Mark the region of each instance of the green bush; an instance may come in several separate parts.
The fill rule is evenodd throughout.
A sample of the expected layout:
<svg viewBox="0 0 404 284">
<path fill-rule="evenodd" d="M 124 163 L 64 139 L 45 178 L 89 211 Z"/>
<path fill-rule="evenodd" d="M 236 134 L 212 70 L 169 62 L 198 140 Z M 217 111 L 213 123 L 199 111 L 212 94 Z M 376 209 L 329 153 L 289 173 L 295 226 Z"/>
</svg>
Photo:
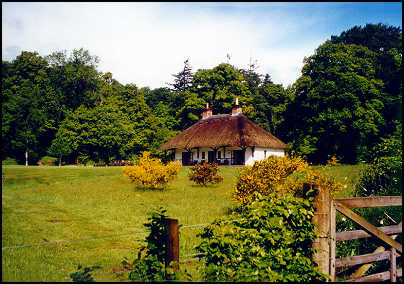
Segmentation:
<svg viewBox="0 0 404 284">
<path fill-rule="evenodd" d="M 359 181 L 355 187 L 354 195 L 358 197 L 400 195 L 402 195 L 402 138 L 401 127 L 399 124 L 395 134 L 385 139 L 373 148 L 372 159 L 369 165 L 363 170 Z M 402 207 L 377 207 L 373 208 L 365 208 L 355 209 L 355 212 L 372 224 L 376 226 L 386 226 L 398 224 L 402 219 Z M 383 243 L 373 238 L 367 238 L 358 240 L 337 243 L 337 256 L 341 257 L 371 253 L 379 246 L 383 246 Z M 337 231 L 361 229 L 360 227 L 344 217 L 339 218 L 337 213 Z M 367 273 L 372 274 L 388 270 L 389 266 L 389 261 L 380 261 L 373 264 Z M 402 234 L 399 234 L 396 240 L 402 244 Z M 350 224 L 348 229 L 346 224 Z"/>
<path fill-rule="evenodd" d="M 15 160 L 17 159 L 10 158 L 6 158 L 6 159 L 2 161 L 2 165 L 18 165 L 17 161 Z"/>
<path fill-rule="evenodd" d="M 38 161 L 38 165 L 41 166 L 53 166 L 57 164 L 57 161 L 58 159 L 54 157 L 49 156 L 45 156 L 43 157 Z"/>
<path fill-rule="evenodd" d="M 216 221 L 205 228 L 199 236 L 203 239 L 197 249 L 201 254 L 200 259 L 205 261 L 205 268 L 201 269 L 206 281 L 302 281 L 306 282 L 320 280 L 325 280 L 327 276 L 321 273 L 316 265 L 311 259 L 313 251 L 312 242 L 316 237 L 312 220 L 314 209 L 312 205 L 313 197 L 298 198 L 289 193 L 282 195 L 272 193 L 264 197 L 257 195 L 255 200 L 251 203 L 238 208 L 238 212 Z"/>
<path fill-rule="evenodd" d="M 191 172 L 188 175 L 189 179 L 200 185 L 205 186 L 210 183 L 215 184 L 223 181 L 223 177 L 218 175 L 217 176 L 218 169 L 219 171 L 218 164 L 216 163 L 207 163 L 206 161 L 202 164 L 196 164 L 192 167 L 190 168 Z"/>
<path fill-rule="evenodd" d="M 402 138 L 401 127 L 398 127 L 396 133 L 392 136 L 386 139 L 382 139 L 382 142 L 373 149 L 373 158 L 369 166 L 363 170 L 362 175 L 355 191 L 357 196 L 392 195 L 398 195 L 402 194 Z"/>
<path fill-rule="evenodd" d="M 158 210 L 154 211 L 148 221 L 148 222 L 143 225 L 148 229 L 149 234 L 146 238 L 147 245 L 142 247 L 140 252 L 138 253 L 138 257 L 134 260 L 131 266 L 132 270 L 129 275 L 128 279 L 131 281 L 142 282 L 168 281 L 178 280 L 181 275 L 183 274 L 191 281 L 191 275 L 189 275 L 185 269 L 183 273 L 180 270 L 174 271 L 171 267 L 169 267 L 165 268 L 165 261 L 167 248 L 166 245 L 166 240 L 168 233 L 167 229 L 165 228 L 166 210 L 160 207 Z M 124 260 L 122 263 L 124 266 L 128 266 L 128 262 Z M 175 265 L 177 263 L 171 262 L 170 266 Z M 143 250 L 145 253 L 141 254 Z"/>
<path fill-rule="evenodd" d="M 96 163 L 92 160 L 88 160 L 85 162 L 85 166 L 95 166 Z"/>
</svg>

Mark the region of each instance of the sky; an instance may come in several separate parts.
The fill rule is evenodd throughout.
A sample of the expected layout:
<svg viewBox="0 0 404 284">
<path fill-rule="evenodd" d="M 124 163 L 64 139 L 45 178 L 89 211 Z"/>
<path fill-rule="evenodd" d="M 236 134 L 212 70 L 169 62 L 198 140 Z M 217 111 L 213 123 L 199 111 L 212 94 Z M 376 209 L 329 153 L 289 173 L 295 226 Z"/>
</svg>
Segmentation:
<svg viewBox="0 0 404 284">
<path fill-rule="evenodd" d="M 12 61 L 23 51 L 35 51 L 44 56 L 60 51 L 66 51 L 68 55 L 75 49 L 85 48 L 91 55 L 99 57 L 98 72 L 111 72 L 114 78 L 123 84 L 133 83 L 140 87 L 159 88 L 173 82 L 173 76 L 184 68 L 184 61 L 188 59 L 193 71 L 212 68 L 221 63 L 229 63 L 239 68 L 247 68 L 250 62 L 258 63 L 258 73 L 270 75 L 274 83 L 281 84 L 285 87 L 294 83 L 301 74 L 304 58 L 313 55 L 316 48 L 334 35 L 338 35 L 354 26 L 364 26 L 368 23 L 376 24 L 381 23 L 402 28 L 402 2 L 218 2 L 9 2 L 2 2 L 2 60 Z"/>
</svg>

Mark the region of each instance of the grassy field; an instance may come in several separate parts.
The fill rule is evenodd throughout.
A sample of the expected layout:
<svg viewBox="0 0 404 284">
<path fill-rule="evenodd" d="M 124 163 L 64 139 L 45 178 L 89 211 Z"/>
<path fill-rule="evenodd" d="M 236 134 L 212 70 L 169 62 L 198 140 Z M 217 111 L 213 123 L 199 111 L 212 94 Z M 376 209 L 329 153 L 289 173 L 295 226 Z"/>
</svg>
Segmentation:
<svg viewBox="0 0 404 284">
<path fill-rule="evenodd" d="M 216 218 L 225 215 L 236 203 L 231 197 L 236 178 L 238 167 L 221 167 L 221 173 L 224 177 L 223 183 L 205 188 L 195 185 L 187 179 L 188 168 L 183 166 L 177 179 L 165 190 L 144 191 L 136 189 L 123 174 L 121 167 L 77 167 L 73 166 L 55 167 L 45 167 L 3 166 L 2 193 L 2 248 L 7 247 L 54 242 L 60 240 L 77 240 L 49 245 L 2 249 L 2 281 L 70 281 L 69 273 L 75 272 L 78 264 L 85 266 L 100 265 L 105 268 L 94 276 L 97 281 L 117 281 L 116 274 L 110 272 L 126 257 L 130 263 L 137 254 L 137 249 L 141 245 L 146 233 L 143 226 L 152 210 L 161 206 L 165 208 L 169 217 L 178 218 L 181 225 L 186 225 L 212 222 Z M 349 187 L 338 197 L 349 196 L 353 185 L 358 179 L 361 166 L 349 166 L 341 165 L 328 169 L 337 179 L 346 183 Z M 197 234 L 202 227 L 193 227 L 180 229 L 180 257 L 195 253 L 192 248 L 198 244 Z M 197 270 L 198 262 L 192 262 L 180 266 L 188 269 L 193 276 L 193 280 L 198 281 L 202 280 Z M 99 237 L 130 233 L 132 232 L 144 233 L 104 238 Z"/>
</svg>

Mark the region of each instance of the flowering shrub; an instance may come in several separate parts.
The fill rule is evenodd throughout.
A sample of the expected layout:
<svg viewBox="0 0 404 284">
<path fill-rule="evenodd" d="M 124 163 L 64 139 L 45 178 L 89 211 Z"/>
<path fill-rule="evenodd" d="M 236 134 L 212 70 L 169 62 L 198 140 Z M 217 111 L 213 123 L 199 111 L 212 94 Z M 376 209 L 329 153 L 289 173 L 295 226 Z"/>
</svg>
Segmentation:
<svg viewBox="0 0 404 284">
<path fill-rule="evenodd" d="M 216 163 L 207 163 L 206 161 L 202 164 L 196 164 L 192 167 L 190 168 L 191 172 L 188 175 L 188 176 L 192 182 L 193 181 L 200 185 L 205 186 L 209 183 L 215 184 L 220 182 L 223 181 L 223 177 L 218 175 L 217 176 L 218 169 L 219 171 L 218 164 Z"/>
<path fill-rule="evenodd" d="M 265 196 L 277 190 L 279 187 L 285 180 L 288 176 L 295 172 L 300 171 L 308 167 L 308 163 L 299 157 L 291 157 L 287 155 L 284 157 L 271 156 L 261 161 L 255 161 L 253 165 L 244 167 L 240 172 L 234 192 L 234 198 L 244 204 L 253 202 L 256 193 Z"/>
<path fill-rule="evenodd" d="M 131 180 L 135 184 L 151 188 L 164 188 L 168 182 L 172 181 L 178 174 L 181 167 L 181 164 L 178 162 L 170 162 L 166 165 L 163 164 L 160 159 L 152 158 L 150 156 L 150 152 L 145 151 L 140 158 L 138 163 L 136 165 L 123 167 L 124 174 L 128 176 Z"/>
<path fill-rule="evenodd" d="M 343 189 L 344 185 L 333 178 L 323 174 L 326 167 L 337 165 L 338 161 L 334 158 L 328 161 L 327 165 L 322 170 L 309 168 L 307 163 L 300 157 L 295 157 L 286 155 L 285 157 L 278 157 L 272 156 L 260 162 L 256 161 L 253 166 L 243 168 L 240 172 L 233 195 L 233 197 L 244 205 L 250 203 L 255 199 L 257 195 L 266 196 L 273 192 L 288 192 L 298 196 L 303 196 L 303 183 L 329 186 L 334 193 Z"/>
</svg>

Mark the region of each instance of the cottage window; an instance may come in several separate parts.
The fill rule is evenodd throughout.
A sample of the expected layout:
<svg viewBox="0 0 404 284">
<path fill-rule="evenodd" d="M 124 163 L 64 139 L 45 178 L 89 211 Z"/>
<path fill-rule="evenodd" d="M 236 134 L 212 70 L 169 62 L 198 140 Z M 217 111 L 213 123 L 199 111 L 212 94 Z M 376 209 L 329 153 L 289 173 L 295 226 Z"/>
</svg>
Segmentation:
<svg viewBox="0 0 404 284">
<path fill-rule="evenodd" d="M 204 161 L 205 157 L 205 152 L 202 152 L 202 158 Z"/>
<path fill-rule="evenodd" d="M 221 151 L 218 151 L 218 159 L 221 159 Z"/>
</svg>

